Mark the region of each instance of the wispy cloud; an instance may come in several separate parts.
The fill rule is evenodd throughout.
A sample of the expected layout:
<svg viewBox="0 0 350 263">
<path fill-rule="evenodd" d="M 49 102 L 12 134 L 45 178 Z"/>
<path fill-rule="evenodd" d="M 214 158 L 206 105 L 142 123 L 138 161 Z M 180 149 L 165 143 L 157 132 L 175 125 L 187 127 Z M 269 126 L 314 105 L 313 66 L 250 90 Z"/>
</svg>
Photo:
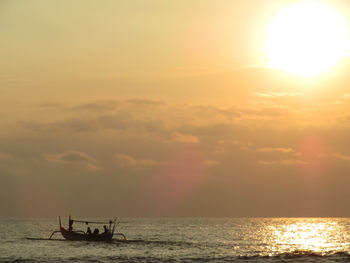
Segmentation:
<svg viewBox="0 0 350 263">
<path fill-rule="evenodd" d="M 200 141 L 197 136 L 183 134 L 176 132 L 175 132 L 171 135 L 171 139 L 174 141 L 179 142 L 196 143 L 199 143 Z"/>
<path fill-rule="evenodd" d="M 162 165 L 164 165 L 164 162 L 159 161 L 151 159 L 134 158 L 134 157 L 125 154 L 117 153 L 114 156 L 113 160 L 115 164 L 117 167 L 122 168 L 141 169 L 156 167 Z"/>
<path fill-rule="evenodd" d="M 268 147 L 264 148 L 259 148 L 258 147 L 257 152 L 264 152 L 268 153 L 269 152 L 286 153 L 295 153 L 293 149 L 289 148 L 277 147 Z"/>
<path fill-rule="evenodd" d="M 70 108 L 74 110 L 87 111 L 98 112 L 109 111 L 115 109 L 118 104 L 118 102 L 116 101 L 101 101 L 97 102 L 94 102 L 83 104 L 76 106 Z"/>
<path fill-rule="evenodd" d="M 131 104 L 141 105 L 152 106 L 165 106 L 166 104 L 165 102 L 157 100 L 143 99 L 128 99 L 127 102 Z"/>
<path fill-rule="evenodd" d="M 70 150 L 62 153 L 54 154 L 44 154 L 45 159 L 50 162 L 65 164 L 78 164 L 83 166 L 91 170 L 98 170 L 99 168 L 96 163 L 98 162 L 93 158 L 87 154 L 83 152 Z"/>
<path fill-rule="evenodd" d="M 338 153 L 334 153 L 333 156 L 334 157 L 341 160 L 348 161 L 350 162 L 350 156 Z"/>
<path fill-rule="evenodd" d="M 295 159 L 282 159 L 284 160 L 273 161 L 259 160 L 258 159 L 257 164 L 261 165 L 265 165 L 269 166 L 274 165 L 288 166 L 299 165 L 303 165 L 307 164 L 307 163 L 301 160 Z"/>
<path fill-rule="evenodd" d="M 260 97 L 274 98 L 277 97 L 297 97 L 305 95 L 302 93 L 294 92 L 279 92 L 269 91 L 267 92 L 255 92 L 254 95 Z"/>
</svg>

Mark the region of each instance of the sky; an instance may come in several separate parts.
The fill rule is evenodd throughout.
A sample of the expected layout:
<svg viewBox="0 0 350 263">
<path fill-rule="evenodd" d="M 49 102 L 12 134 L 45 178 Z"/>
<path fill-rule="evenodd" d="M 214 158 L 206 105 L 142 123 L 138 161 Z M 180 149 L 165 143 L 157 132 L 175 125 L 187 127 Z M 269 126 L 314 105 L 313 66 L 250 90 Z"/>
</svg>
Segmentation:
<svg viewBox="0 0 350 263">
<path fill-rule="evenodd" d="M 0 0 L 0 199 L 0 217 L 53 217 L 70 215 L 88 217 L 335 217 L 349 217 L 350 151 L 350 114 L 349 59 L 346 55 L 328 70 L 316 76 L 306 77 L 269 66 L 265 43 L 273 19 L 286 7 L 306 1 L 242 0 L 166 0 L 102 1 L 90 0 L 30 1 Z M 314 1 L 331 6 L 350 24 L 350 4 L 344 0 Z M 323 33 L 331 22 L 325 21 Z M 317 34 L 311 27 L 310 35 Z"/>
</svg>

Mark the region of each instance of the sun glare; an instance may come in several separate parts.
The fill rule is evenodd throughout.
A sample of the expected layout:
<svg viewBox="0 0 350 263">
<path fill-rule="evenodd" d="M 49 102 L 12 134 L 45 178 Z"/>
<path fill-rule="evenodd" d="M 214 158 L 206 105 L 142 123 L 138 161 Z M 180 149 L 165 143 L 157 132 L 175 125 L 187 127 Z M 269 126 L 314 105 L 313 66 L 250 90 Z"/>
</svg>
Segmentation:
<svg viewBox="0 0 350 263">
<path fill-rule="evenodd" d="M 306 251 L 323 252 L 335 247 L 336 245 L 332 242 L 334 237 L 334 233 L 337 229 L 338 225 L 336 223 L 328 222 L 317 222 L 318 219 L 313 219 L 315 222 L 302 221 L 284 225 L 279 229 L 275 230 L 273 233 L 275 240 L 276 244 L 283 244 L 286 248 L 290 248 L 295 251 Z"/>
<path fill-rule="evenodd" d="M 268 30 L 266 45 L 266 51 L 269 59 L 268 66 L 286 71 L 304 77 L 313 77 L 326 71 L 337 64 L 343 58 L 348 54 L 350 41 L 348 24 L 346 20 L 338 11 L 331 7 L 320 3 L 312 2 L 304 2 L 289 7 L 279 13 L 273 20 Z"/>
</svg>

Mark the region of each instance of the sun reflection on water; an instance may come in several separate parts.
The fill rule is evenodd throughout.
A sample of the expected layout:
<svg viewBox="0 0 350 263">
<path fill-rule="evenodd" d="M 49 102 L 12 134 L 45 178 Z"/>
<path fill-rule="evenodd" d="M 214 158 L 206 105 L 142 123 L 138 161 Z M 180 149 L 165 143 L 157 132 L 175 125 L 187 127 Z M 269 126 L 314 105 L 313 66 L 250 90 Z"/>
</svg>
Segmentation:
<svg viewBox="0 0 350 263">
<path fill-rule="evenodd" d="M 330 256 L 350 258 L 350 219 L 346 218 L 249 218 L 243 218 L 241 219 L 232 219 L 229 221 L 231 230 L 224 240 L 224 244 L 230 245 L 232 255 L 243 257 L 261 257 L 287 260 L 290 259 L 301 258 L 318 259 L 323 256 L 328 257 Z"/>
<path fill-rule="evenodd" d="M 335 235 L 337 230 L 337 222 L 294 222 L 292 223 L 283 225 L 278 228 L 272 231 L 272 236 L 274 240 L 274 245 L 279 247 L 284 246 L 286 250 L 293 251 L 309 251 L 321 253 L 325 253 L 331 250 L 336 249 L 336 244 L 332 241 Z"/>
</svg>

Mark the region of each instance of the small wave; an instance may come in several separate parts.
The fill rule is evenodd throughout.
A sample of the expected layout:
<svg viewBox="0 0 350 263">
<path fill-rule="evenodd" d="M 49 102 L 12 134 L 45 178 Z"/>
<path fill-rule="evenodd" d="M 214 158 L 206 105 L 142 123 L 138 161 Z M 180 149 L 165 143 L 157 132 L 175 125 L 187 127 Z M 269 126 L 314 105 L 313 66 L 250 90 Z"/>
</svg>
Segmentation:
<svg viewBox="0 0 350 263">
<path fill-rule="evenodd" d="M 119 241 L 114 241 L 114 243 L 119 244 L 133 244 L 148 245 L 167 246 L 181 246 L 179 247 L 188 246 L 190 247 L 198 245 L 196 244 L 198 243 L 192 242 L 178 241 L 160 240 L 150 240 L 137 239 L 133 240 Z"/>
<path fill-rule="evenodd" d="M 13 263 L 38 263 L 43 261 L 33 259 L 25 258 L 17 258 L 15 259 L 0 259 L 0 262 Z"/>
<path fill-rule="evenodd" d="M 273 263 L 288 262 L 315 262 L 319 263 L 346 262 L 350 262 L 350 256 L 349 252 L 337 252 L 331 253 L 331 252 L 324 254 L 311 251 L 293 251 L 295 252 L 282 253 L 274 255 L 262 255 L 240 256 L 228 256 L 218 257 L 214 256 L 204 257 L 170 257 L 140 256 L 130 256 L 120 255 L 96 257 L 73 257 L 61 259 L 56 258 L 49 261 L 50 262 L 64 263 L 73 262 L 102 262 L 135 263 L 139 262 L 148 263 L 180 262 L 183 263 L 202 263 L 206 262 L 211 263 L 254 263 L 269 262 Z M 0 258 L 0 262 L 19 263 L 31 263 L 48 262 L 48 258 L 44 260 L 36 259 L 30 259 L 18 258 L 16 259 L 2 261 Z"/>
<path fill-rule="evenodd" d="M 162 257 L 164 258 L 150 257 L 115 257 L 115 256 L 103 258 L 103 262 L 125 262 L 132 263 L 143 262 L 147 263 L 168 262 L 195 263 L 202 263 L 206 262 L 211 263 L 236 263 L 254 263 L 269 262 L 273 263 L 288 262 L 319 262 L 323 263 L 336 262 L 350 262 L 350 254 L 347 252 L 338 252 L 331 254 L 323 255 L 318 253 L 307 251 L 296 251 L 289 253 L 283 253 L 272 256 L 263 256 L 259 255 L 253 256 L 243 256 L 205 257 L 192 257 L 170 258 Z"/>
<path fill-rule="evenodd" d="M 251 262 L 257 262 L 263 259 L 268 260 L 271 262 L 279 262 L 282 260 L 288 262 L 295 262 L 292 260 L 298 260 L 298 262 L 311 262 L 309 261 L 316 262 L 350 262 L 350 256 L 349 252 L 332 252 L 322 253 L 311 251 L 306 251 L 296 250 L 296 251 L 277 254 L 275 255 L 263 255 L 243 256 L 239 256 L 238 259 Z"/>
</svg>

